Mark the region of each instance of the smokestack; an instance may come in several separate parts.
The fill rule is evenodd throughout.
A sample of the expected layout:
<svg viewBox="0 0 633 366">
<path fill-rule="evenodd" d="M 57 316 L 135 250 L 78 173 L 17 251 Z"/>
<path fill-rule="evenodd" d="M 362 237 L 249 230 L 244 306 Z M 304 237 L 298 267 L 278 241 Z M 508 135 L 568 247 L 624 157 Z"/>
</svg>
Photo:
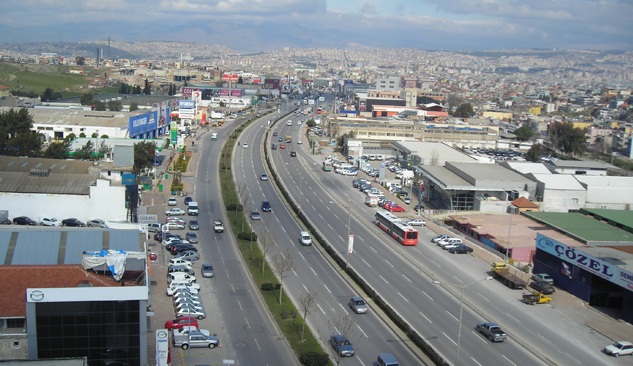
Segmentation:
<svg viewBox="0 0 633 366">
<path fill-rule="evenodd" d="M 99 47 L 97 47 L 96 61 L 96 65 L 98 68 L 99 64 Z"/>
</svg>

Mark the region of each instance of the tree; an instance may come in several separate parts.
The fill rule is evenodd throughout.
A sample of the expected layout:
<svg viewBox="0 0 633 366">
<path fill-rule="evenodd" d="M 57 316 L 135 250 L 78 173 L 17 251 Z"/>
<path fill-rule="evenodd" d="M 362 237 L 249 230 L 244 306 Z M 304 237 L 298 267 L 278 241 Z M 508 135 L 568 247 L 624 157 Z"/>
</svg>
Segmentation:
<svg viewBox="0 0 633 366">
<path fill-rule="evenodd" d="M 112 101 L 108 101 L 108 110 L 111 111 L 121 111 L 122 107 L 121 101 L 115 100 L 110 100 Z"/>
<path fill-rule="evenodd" d="M 55 141 L 49 144 L 46 150 L 44 151 L 43 156 L 44 158 L 59 159 L 64 159 L 68 158 L 71 150 L 71 139 L 65 139 L 61 141 Z"/>
<path fill-rule="evenodd" d="M 312 119 L 308 119 L 310 120 L 306 121 L 306 125 L 311 128 L 316 126 L 316 122 Z"/>
<path fill-rule="evenodd" d="M 580 154 L 584 152 L 586 148 L 586 135 L 582 129 L 574 127 L 573 123 L 568 122 L 566 123 L 556 123 L 552 126 L 550 126 L 550 131 L 549 133 L 552 144 L 566 154 Z"/>
<path fill-rule="evenodd" d="M 447 105 L 449 113 L 451 110 L 452 112 L 452 108 L 461 104 L 462 100 L 463 99 L 456 94 L 449 94 L 447 99 L 448 107 Z"/>
<path fill-rule="evenodd" d="M 93 138 L 98 138 L 99 136 L 97 132 L 95 132 L 90 136 Z"/>
<path fill-rule="evenodd" d="M 79 66 L 83 66 L 85 63 L 85 58 L 80 56 L 77 56 L 75 59 L 77 65 Z"/>
<path fill-rule="evenodd" d="M 262 255 L 262 275 L 264 275 L 266 263 L 266 259 L 268 255 L 276 245 L 275 237 L 273 237 L 273 233 L 277 232 L 276 228 L 276 224 L 271 225 L 270 222 L 270 215 L 263 215 L 267 218 L 264 220 L 264 233 L 260 236 L 260 240 L 258 240 L 260 251 Z"/>
<path fill-rule="evenodd" d="M 280 282 L 280 291 L 279 304 L 281 305 L 282 298 L 283 294 L 283 282 L 284 278 L 288 276 L 290 270 L 292 270 L 294 265 L 294 259 L 289 248 L 285 250 L 287 251 L 279 253 L 273 257 L 273 265 L 272 269 L 278 277 Z"/>
<path fill-rule="evenodd" d="M 5 112 L 0 112 L 0 155 L 15 156 L 22 156 L 35 157 L 40 156 L 42 147 L 45 140 L 43 135 L 31 130 L 33 123 L 32 115 L 28 113 L 27 109 L 23 108 L 19 110 L 10 109 Z"/>
<path fill-rule="evenodd" d="M 533 135 L 532 131 L 529 128 L 525 127 L 521 127 L 514 131 L 514 133 L 519 141 L 526 141 L 530 139 Z"/>
<path fill-rule="evenodd" d="M 536 143 L 536 144 L 532 145 L 530 149 L 527 151 L 526 155 L 526 159 L 527 161 L 536 162 L 540 162 L 541 155 L 542 156 L 545 152 L 545 151 L 544 147 L 540 144 Z"/>
<path fill-rule="evenodd" d="M 94 104 L 94 110 L 97 111 L 105 111 L 106 109 L 106 104 L 101 101 L 96 101 Z"/>
<path fill-rule="evenodd" d="M 315 309 L 316 301 L 319 294 L 308 289 L 299 297 L 299 309 L 303 316 L 303 320 L 302 331 L 300 339 L 301 344 L 304 340 L 304 334 L 306 319 L 308 315 L 312 313 Z"/>
<path fill-rule="evenodd" d="M 469 103 L 463 103 L 458 107 L 453 115 L 455 116 L 453 117 L 464 118 L 470 118 L 473 114 L 473 108 L 471 104 Z"/>
<path fill-rule="evenodd" d="M 340 316 L 336 319 L 332 321 L 328 321 L 329 333 L 333 335 L 337 334 L 345 337 L 352 344 L 353 344 L 360 340 L 360 336 L 356 336 L 356 330 L 354 320 L 347 314 L 343 316 Z M 335 352 L 334 362 L 338 365 L 341 363 L 342 356 L 336 353 Z"/>
<path fill-rule="evenodd" d="M 151 87 L 149 82 L 148 79 L 145 79 L 145 85 L 143 90 L 143 94 L 147 95 L 151 95 Z"/>
<path fill-rule="evenodd" d="M 130 112 L 135 111 L 139 109 L 138 104 L 136 102 L 132 102 L 130 105 L 129 110 Z"/>
<path fill-rule="evenodd" d="M 144 141 L 134 144 L 134 171 L 136 175 L 152 167 L 153 158 L 154 158 L 157 147 L 155 142 Z"/>
<path fill-rule="evenodd" d="M 98 144 L 97 150 L 97 154 L 101 157 L 103 157 L 108 154 L 112 152 L 112 147 L 109 146 L 105 141 L 101 140 Z M 101 137 L 104 138 L 108 136 L 104 135 Z"/>
<path fill-rule="evenodd" d="M 92 105 L 93 99 L 93 94 L 90 92 L 86 92 L 88 93 L 83 94 L 80 99 L 80 104 L 83 105 Z"/>
<path fill-rule="evenodd" d="M 134 94 L 141 94 L 141 89 L 140 85 L 138 85 L 134 87 Z"/>
<path fill-rule="evenodd" d="M 54 92 L 53 91 L 51 88 L 46 88 L 44 92 L 41 97 L 41 100 L 42 102 L 49 101 L 53 100 L 54 96 L 53 97 Z"/>
<path fill-rule="evenodd" d="M 74 157 L 77 159 L 90 159 L 93 157 L 94 151 L 94 144 L 89 139 L 85 145 L 81 147 L 76 149 L 74 152 Z"/>
</svg>

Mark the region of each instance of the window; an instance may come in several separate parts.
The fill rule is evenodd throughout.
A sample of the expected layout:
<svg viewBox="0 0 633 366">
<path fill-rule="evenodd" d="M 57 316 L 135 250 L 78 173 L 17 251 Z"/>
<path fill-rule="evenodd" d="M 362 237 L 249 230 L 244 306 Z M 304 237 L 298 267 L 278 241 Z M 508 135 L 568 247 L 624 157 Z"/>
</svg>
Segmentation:
<svg viewBox="0 0 633 366">
<path fill-rule="evenodd" d="M 572 200 L 571 200 L 573 204 L 578 204 L 578 198 L 572 198 Z"/>
</svg>

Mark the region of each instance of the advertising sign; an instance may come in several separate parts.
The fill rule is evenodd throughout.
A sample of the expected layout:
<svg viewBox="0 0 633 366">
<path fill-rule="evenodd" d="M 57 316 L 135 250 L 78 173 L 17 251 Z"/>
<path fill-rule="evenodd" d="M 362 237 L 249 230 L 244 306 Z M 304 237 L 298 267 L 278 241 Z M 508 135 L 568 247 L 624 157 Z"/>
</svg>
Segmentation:
<svg viewBox="0 0 633 366">
<path fill-rule="evenodd" d="M 122 185 L 135 185 L 136 183 L 135 175 L 133 174 L 129 174 L 123 173 L 122 176 Z"/>
<path fill-rule="evenodd" d="M 130 116 L 129 121 L 130 137 L 135 137 L 144 133 L 155 130 L 157 127 L 157 112 L 151 112 L 131 117 Z"/>
<path fill-rule="evenodd" d="M 325 97 L 319 97 L 319 101 L 322 102 L 326 101 L 325 100 Z"/>
<path fill-rule="evenodd" d="M 202 92 L 199 90 L 193 90 L 191 96 L 193 101 L 200 101 L 202 98 Z"/>
<path fill-rule="evenodd" d="M 138 222 L 142 224 L 146 224 L 153 223 L 158 221 L 158 216 L 155 214 L 139 214 L 137 215 L 138 219 Z"/>
<path fill-rule="evenodd" d="M 153 104 L 152 111 L 152 112 L 156 112 L 157 127 L 160 128 L 166 126 L 169 114 L 168 101 L 164 102 L 158 103 Z"/>
<path fill-rule="evenodd" d="M 182 119 L 194 119 L 196 113 L 194 109 L 180 109 L 179 112 L 179 117 Z"/>
<path fill-rule="evenodd" d="M 167 329 L 156 329 L 156 355 L 155 364 L 158 366 L 168 366 L 169 344 L 169 333 Z"/>
<path fill-rule="evenodd" d="M 179 108 L 182 109 L 194 109 L 195 107 L 195 101 L 191 100 L 179 100 L 178 103 Z"/>
<path fill-rule="evenodd" d="M 222 79 L 222 81 L 225 81 L 238 82 L 238 80 L 239 78 L 237 74 L 223 74 Z"/>
<path fill-rule="evenodd" d="M 574 248 L 566 245 L 539 233 L 537 236 L 536 248 L 544 251 L 552 255 L 583 269 L 610 282 L 614 283 L 629 290 L 633 290 L 633 273 L 627 271 L 601 259 L 592 256 L 583 252 L 583 247 Z"/>
<path fill-rule="evenodd" d="M 308 100 L 308 102 L 309 105 L 314 105 L 315 103 L 316 102 L 312 99 Z"/>
<path fill-rule="evenodd" d="M 171 144 L 176 144 L 177 142 L 178 135 L 177 126 L 177 122 L 171 122 Z"/>
<path fill-rule="evenodd" d="M 349 235 L 348 250 L 348 254 L 353 254 L 353 253 L 354 235 Z"/>
</svg>

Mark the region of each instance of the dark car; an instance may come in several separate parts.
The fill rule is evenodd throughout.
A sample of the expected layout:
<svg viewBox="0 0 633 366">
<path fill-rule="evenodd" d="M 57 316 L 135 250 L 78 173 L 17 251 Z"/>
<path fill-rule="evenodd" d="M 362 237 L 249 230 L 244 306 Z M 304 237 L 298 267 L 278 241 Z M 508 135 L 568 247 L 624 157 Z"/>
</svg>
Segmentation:
<svg viewBox="0 0 633 366">
<path fill-rule="evenodd" d="M 296 151 L 290 151 L 290 156 L 292 157 L 296 157 L 297 155 Z"/>
<path fill-rule="evenodd" d="M 62 220 L 62 226 L 75 227 L 85 227 L 85 224 L 79 220 L 74 218 L 68 218 L 70 219 L 66 219 Z"/>
<path fill-rule="evenodd" d="M 551 294 L 555 292 L 555 289 L 553 285 L 547 282 L 543 281 L 532 281 L 530 285 L 533 289 L 543 294 Z"/>
<path fill-rule="evenodd" d="M 171 252 L 173 248 L 177 245 L 183 244 L 187 244 L 179 240 L 175 240 L 171 242 L 170 243 L 165 245 L 165 249 Z"/>
<path fill-rule="evenodd" d="M 332 335 L 330 338 L 330 343 L 333 349 L 339 356 L 344 357 L 349 357 L 354 356 L 355 352 L 353 347 L 350 341 L 343 335 Z"/>
<path fill-rule="evenodd" d="M 186 235 L 186 240 L 193 244 L 196 243 L 198 243 L 198 239 L 199 241 L 197 234 L 193 232 L 188 232 Z"/>
<path fill-rule="evenodd" d="M 408 195 L 408 192 L 407 192 L 399 189 L 395 189 L 391 192 L 395 195 L 406 196 Z"/>
<path fill-rule="evenodd" d="M 36 226 L 37 224 L 36 222 L 28 217 L 24 216 L 20 216 L 13 219 L 13 224 L 20 225 L 25 225 Z"/>
<path fill-rule="evenodd" d="M 192 197 L 188 197 L 190 196 L 184 198 L 184 203 L 185 205 L 189 205 L 189 203 L 193 201 Z"/>
<path fill-rule="evenodd" d="M 189 223 L 189 228 L 192 230 L 197 230 L 199 229 L 199 225 L 197 220 L 190 220 Z"/>
<path fill-rule="evenodd" d="M 154 240 L 159 241 L 157 242 L 162 242 L 163 234 L 162 232 L 159 232 L 154 234 Z"/>
<path fill-rule="evenodd" d="M 274 131 L 273 136 L 278 136 L 278 134 L 279 133 L 275 132 Z"/>
<path fill-rule="evenodd" d="M 271 146 L 271 150 L 277 150 L 277 145 L 276 144 L 272 144 Z"/>
<path fill-rule="evenodd" d="M 175 246 L 171 249 L 172 254 L 176 255 L 184 251 L 192 250 L 193 251 L 197 251 L 197 248 L 194 246 L 190 244 L 179 244 Z"/>
<path fill-rule="evenodd" d="M 272 209 L 270 204 L 269 201 L 263 201 L 261 207 L 262 211 L 265 212 L 270 212 Z"/>
<path fill-rule="evenodd" d="M 472 248 L 462 244 L 461 245 L 457 245 L 448 249 L 447 249 L 449 253 L 458 254 L 467 254 L 473 251 L 473 249 Z"/>
</svg>

